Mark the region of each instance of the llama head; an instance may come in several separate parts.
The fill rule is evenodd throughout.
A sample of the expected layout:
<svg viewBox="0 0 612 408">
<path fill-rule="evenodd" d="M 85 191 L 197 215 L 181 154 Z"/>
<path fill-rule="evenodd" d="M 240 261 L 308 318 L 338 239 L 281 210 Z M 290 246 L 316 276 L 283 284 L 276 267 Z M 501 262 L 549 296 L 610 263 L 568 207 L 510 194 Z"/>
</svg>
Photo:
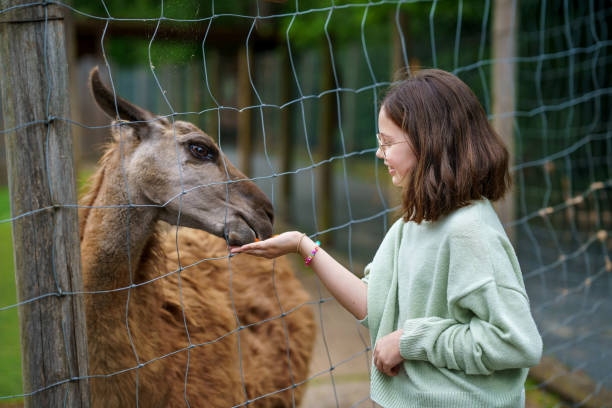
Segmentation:
<svg viewBox="0 0 612 408">
<path fill-rule="evenodd" d="M 241 245 L 259 238 L 267 238 L 272 234 L 273 208 L 267 196 L 226 158 L 212 138 L 193 124 L 183 121 L 174 121 L 158 116 L 119 97 L 102 82 L 97 66 L 90 73 L 90 85 L 95 100 L 100 108 L 114 121 L 111 130 L 114 139 L 121 151 L 122 165 L 130 198 L 134 204 L 153 204 L 159 206 L 159 218 L 171 224 L 201 229 L 221 237 L 227 236 L 230 245 Z"/>
</svg>

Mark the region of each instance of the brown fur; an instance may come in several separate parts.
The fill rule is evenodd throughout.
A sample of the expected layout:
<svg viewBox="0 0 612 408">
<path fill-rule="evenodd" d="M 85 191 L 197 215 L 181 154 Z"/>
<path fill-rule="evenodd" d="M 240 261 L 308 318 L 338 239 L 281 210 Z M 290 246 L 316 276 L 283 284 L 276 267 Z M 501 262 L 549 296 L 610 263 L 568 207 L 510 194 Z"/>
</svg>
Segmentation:
<svg viewBox="0 0 612 408">
<path fill-rule="evenodd" d="M 158 220 L 159 209 L 154 207 L 122 208 L 98 208 L 104 206 L 128 203 L 124 187 L 119 144 L 114 142 L 108 149 L 91 181 L 91 186 L 80 205 L 97 207 L 80 209 L 81 250 L 85 291 L 119 290 L 85 295 L 90 370 L 93 407 L 121 407 L 136 406 L 136 398 L 141 407 L 185 407 L 187 399 L 191 407 L 233 407 L 267 394 L 273 394 L 248 405 L 255 407 L 287 407 L 299 404 L 305 386 L 291 387 L 306 379 L 315 335 L 315 325 L 307 294 L 295 277 L 286 259 L 270 260 L 241 255 L 228 259 L 225 240 L 200 230 L 170 226 Z M 253 325 L 238 331 L 237 318 L 243 326 Z M 188 331 L 193 347 L 189 348 Z"/>
<path fill-rule="evenodd" d="M 229 259 L 224 234 L 231 245 L 239 245 L 272 234 L 272 203 L 252 181 L 223 184 L 228 180 L 245 180 L 245 176 L 229 162 L 211 138 L 191 123 L 159 117 L 117 96 L 100 79 L 98 68 L 90 73 L 90 84 L 95 101 L 114 121 L 111 130 L 113 139 L 91 179 L 91 187 L 82 200 L 79 214 L 84 285 L 89 293 L 85 296 L 92 403 L 96 407 L 125 407 L 138 405 L 145 407 L 203 407 L 234 407 L 254 399 L 253 407 L 284 407 L 298 405 L 304 386 L 292 387 L 306 379 L 315 333 L 315 326 L 307 295 L 284 259 L 273 261 L 241 255 Z M 208 157 L 193 155 L 194 144 L 210 153 Z M 184 226 L 173 228 L 165 222 Z"/>
</svg>

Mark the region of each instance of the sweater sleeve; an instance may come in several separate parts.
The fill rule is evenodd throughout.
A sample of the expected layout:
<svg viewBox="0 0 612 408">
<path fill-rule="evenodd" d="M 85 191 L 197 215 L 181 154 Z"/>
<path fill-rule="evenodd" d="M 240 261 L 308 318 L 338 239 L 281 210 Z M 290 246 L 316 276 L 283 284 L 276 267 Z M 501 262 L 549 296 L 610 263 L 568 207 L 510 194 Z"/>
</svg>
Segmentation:
<svg viewBox="0 0 612 408">
<path fill-rule="evenodd" d="M 448 302 L 450 318 L 426 317 L 406 320 L 403 325 L 403 333 L 400 339 L 400 352 L 404 359 L 428 361 L 438 367 L 464 371 L 468 374 L 483 375 L 499 370 L 530 367 L 538 364 L 542 351 L 542 341 L 532 317 L 527 297 L 524 291 L 518 262 L 513 262 L 514 253 L 509 243 L 505 246 L 495 239 L 496 244 L 477 242 L 472 239 L 460 239 L 450 243 Z"/>
<path fill-rule="evenodd" d="M 364 275 L 361 280 L 367 285 L 369 284 L 369 280 L 370 276 L 369 277 L 371 267 L 371 263 L 370 263 L 365 267 L 364 271 Z M 368 315 L 366 310 L 366 315 L 363 319 L 359 320 L 360 325 L 361 323 L 364 327 L 369 328 L 368 321 Z"/>
</svg>

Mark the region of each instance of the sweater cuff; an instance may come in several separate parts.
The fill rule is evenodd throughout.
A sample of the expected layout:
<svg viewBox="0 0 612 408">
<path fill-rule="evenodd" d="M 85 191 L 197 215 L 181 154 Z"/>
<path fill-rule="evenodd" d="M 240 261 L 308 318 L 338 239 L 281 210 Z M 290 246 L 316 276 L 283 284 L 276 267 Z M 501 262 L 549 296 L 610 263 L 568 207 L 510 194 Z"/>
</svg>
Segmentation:
<svg viewBox="0 0 612 408">
<path fill-rule="evenodd" d="M 406 320 L 403 326 L 403 332 L 400 338 L 400 355 L 406 360 L 416 360 L 427 361 L 428 359 L 426 348 L 424 346 L 430 343 L 427 339 L 428 331 L 431 336 L 431 330 L 428 330 L 431 323 L 431 318 L 417 318 Z"/>
</svg>

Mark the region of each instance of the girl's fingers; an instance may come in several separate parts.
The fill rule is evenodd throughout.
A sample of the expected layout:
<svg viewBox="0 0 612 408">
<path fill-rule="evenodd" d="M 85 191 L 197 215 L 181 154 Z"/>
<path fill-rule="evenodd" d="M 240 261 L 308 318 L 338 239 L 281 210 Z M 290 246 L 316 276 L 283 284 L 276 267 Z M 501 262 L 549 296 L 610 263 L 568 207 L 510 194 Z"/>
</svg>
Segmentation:
<svg viewBox="0 0 612 408">
<path fill-rule="evenodd" d="M 375 347 L 373 359 L 374 357 L 374 364 L 377 369 L 381 372 L 387 375 L 392 376 L 396 376 L 399 372 L 399 371 L 401 364 L 399 364 L 393 367 L 386 367 L 381 361 L 379 356 L 378 349 L 377 350 Z"/>
<path fill-rule="evenodd" d="M 244 253 L 269 258 L 280 256 L 288 252 L 285 248 L 286 244 L 280 236 L 274 234 L 274 236 L 266 240 L 254 242 L 240 246 L 230 246 L 230 254 Z"/>
<path fill-rule="evenodd" d="M 236 250 L 232 251 L 232 253 L 245 253 L 251 255 L 269 258 L 269 257 L 273 257 L 275 255 L 273 251 L 270 250 L 272 249 L 257 247 L 258 246 L 246 247 L 244 246 Z"/>
<path fill-rule="evenodd" d="M 256 250 L 247 253 L 250 255 L 267 258 L 269 259 L 275 257 L 275 255 L 270 253 L 266 251 L 260 250 Z"/>
<path fill-rule="evenodd" d="M 242 246 L 237 246 L 231 247 L 230 245 L 230 248 L 233 253 L 238 252 L 245 252 L 250 251 L 256 249 L 260 249 L 263 247 L 260 242 L 254 242 L 252 243 L 246 244 Z"/>
<path fill-rule="evenodd" d="M 262 256 L 262 252 L 261 250 L 253 249 L 248 251 L 243 251 L 246 253 L 250 255 L 258 256 Z"/>
<path fill-rule="evenodd" d="M 251 254 L 255 254 L 261 251 L 261 249 L 254 247 L 246 247 L 248 248 L 242 247 L 239 252 L 244 253 Z"/>
</svg>

